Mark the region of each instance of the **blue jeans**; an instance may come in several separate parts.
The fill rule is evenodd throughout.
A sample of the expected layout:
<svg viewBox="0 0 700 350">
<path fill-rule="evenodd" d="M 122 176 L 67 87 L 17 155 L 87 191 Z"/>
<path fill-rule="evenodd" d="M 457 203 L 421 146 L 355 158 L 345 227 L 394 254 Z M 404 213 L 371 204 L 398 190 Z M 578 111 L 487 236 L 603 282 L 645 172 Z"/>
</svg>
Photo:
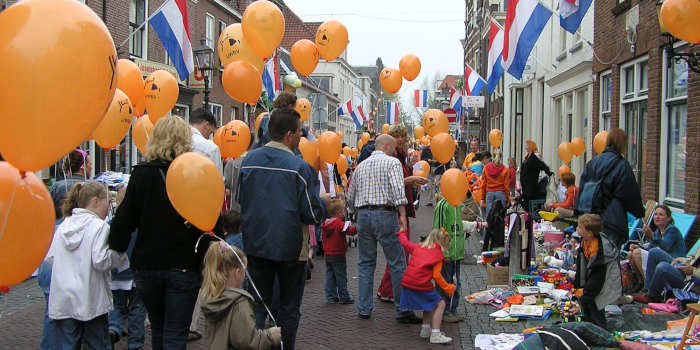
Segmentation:
<svg viewBox="0 0 700 350">
<path fill-rule="evenodd" d="M 359 314 L 370 315 L 374 307 L 374 297 L 373 288 L 374 274 L 376 267 L 377 243 L 381 244 L 386 259 L 389 266 L 396 308 L 396 317 L 405 317 L 413 312 L 400 309 L 401 282 L 406 268 L 406 262 L 403 249 L 396 234 L 399 230 L 398 217 L 396 211 L 372 210 L 361 209 L 358 213 L 357 224 L 359 255 L 358 271 L 359 275 L 359 300 L 357 306 Z"/>
<path fill-rule="evenodd" d="M 500 191 L 498 192 L 487 192 L 486 199 L 486 218 L 488 218 L 488 215 L 492 209 L 496 201 L 502 201 L 504 208 L 508 205 L 507 204 L 505 193 Z"/>
<path fill-rule="evenodd" d="M 446 303 L 444 314 L 456 314 L 459 303 L 460 295 L 459 291 L 461 287 L 460 270 L 461 260 L 462 259 L 448 262 L 443 260 L 442 275 L 448 283 L 455 284 L 454 294 L 450 297 L 439 287 L 437 289 L 440 295 L 442 296 Z"/>
<path fill-rule="evenodd" d="M 248 271 L 262 297 L 265 304 L 270 306 L 273 298 L 273 286 L 275 278 L 279 281 L 280 300 L 279 315 L 277 322 L 282 329 L 282 341 L 285 350 L 293 350 L 295 346 L 296 336 L 300 318 L 300 309 L 306 278 L 306 261 L 275 261 L 248 255 Z M 260 329 L 264 328 L 267 314 L 263 305 L 257 304 L 254 308 L 256 327 Z"/>
<path fill-rule="evenodd" d="M 317 256 L 323 251 L 322 242 L 322 234 L 321 225 L 315 225 L 315 229 L 314 233 L 316 240 L 317 244 L 314 247 L 314 255 Z"/>
<path fill-rule="evenodd" d="M 347 266 L 346 262 L 340 262 L 330 263 L 326 262 L 326 277 L 325 288 L 326 298 L 328 302 L 346 302 L 352 300 L 347 288 Z"/>
<path fill-rule="evenodd" d="M 657 247 L 648 250 L 648 256 L 646 268 L 645 285 L 646 288 L 649 289 L 656 271 L 657 266 L 662 262 L 666 262 L 669 263 L 673 261 L 673 257 L 663 250 Z"/>
<path fill-rule="evenodd" d="M 656 267 L 653 273 L 652 279 L 648 289 L 648 296 L 656 298 L 661 296 L 666 284 L 673 288 L 682 288 L 685 280 L 685 275 L 680 271 L 668 262 L 661 262 Z M 651 274 L 649 270 L 647 270 L 647 277 Z"/>
<path fill-rule="evenodd" d="M 187 338 L 192 315 L 200 286 L 202 281 L 200 271 L 195 269 L 169 269 L 167 270 L 143 270 L 135 271 L 135 289 L 141 298 L 148 312 L 149 319 L 151 323 L 152 345 L 152 350 L 173 349 L 186 350 Z"/>
<path fill-rule="evenodd" d="M 108 334 L 108 330 L 107 313 L 87 321 L 80 321 L 70 318 L 66 319 L 54 320 L 51 325 L 51 331 L 52 349 L 61 350 L 80 350 L 84 345 L 88 349 L 102 349 L 106 350 L 112 348 Z"/>
<path fill-rule="evenodd" d="M 52 342 L 50 332 L 52 320 L 48 316 L 48 307 L 52 269 L 53 266 L 43 261 L 39 268 L 37 281 L 45 296 L 46 305 L 43 323 L 43 328 L 40 349 L 43 350 L 47 350 L 51 349 L 51 344 Z"/>
<path fill-rule="evenodd" d="M 146 308 L 138 293 L 133 290 L 112 290 L 114 306 L 114 310 L 108 314 L 109 330 L 121 335 L 124 329 L 126 320 L 128 320 L 128 349 L 135 349 L 143 346 L 145 342 L 145 328 Z"/>
</svg>

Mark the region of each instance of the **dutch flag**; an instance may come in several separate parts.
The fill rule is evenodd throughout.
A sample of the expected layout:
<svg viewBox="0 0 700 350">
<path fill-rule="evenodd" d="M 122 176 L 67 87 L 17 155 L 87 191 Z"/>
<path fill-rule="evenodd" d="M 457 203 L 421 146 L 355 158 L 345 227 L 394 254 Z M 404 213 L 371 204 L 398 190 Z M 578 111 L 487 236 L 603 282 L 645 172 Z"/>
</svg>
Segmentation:
<svg viewBox="0 0 700 350">
<path fill-rule="evenodd" d="M 398 120 L 399 111 L 397 102 L 389 101 L 388 100 L 386 105 L 387 111 L 387 124 L 395 124 Z"/>
<path fill-rule="evenodd" d="M 190 37 L 188 13 L 187 10 L 187 0 L 168 0 L 150 16 L 149 21 L 161 41 L 176 69 L 181 80 L 186 80 L 189 75 L 194 71 L 193 54 Z"/>
<path fill-rule="evenodd" d="M 428 94 L 428 90 L 415 90 L 414 93 L 414 106 L 417 107 L 427 107 Z"/>
<path fill-rule="evenodd" d="M 504 35 L 503 29 L 495 20 L 491 19 L 490 24 L 488 60 L 487 81 L 487 90 L 489 94 L 492 94 L 498 85 L 498 83 L 504 73 L 502 58 Z"/>
<path fill-rule="evenodd" d="M 463 93 L 454 89 L 451 89 L 450 103 L 450 107 L 456 112 L 456 121 L 458 125 L 461 125 L 461 119 L 463 111 Z"/>
<path fill-rule="evenodd" d="M 465 88 L 467 96 L 477 96 L 481 95 L 482 90 L 486 83 L 482 77 L 468 65 L 465 64 Z"/>
<path fill-rule="evenodd" d="M 503 60 L 504 69 L 516 79 L 521 79 L 528 58 L 543 29 L 551 16 L 552 12 L 536 0 L 510 0 L 508 4 L 506 16 L 504 35 Z"/>
<path fill-rule="evenodd" d="M 581 23 L 593 0 L 560 0 L 559 4 L 560 24 L 565 30 L 573 34 L 575 34 Z"/>
<path fill-rule="evenodd" d="M 276 95 L 276 91 L 280 91 L 280 85 L 278 77 L 279 77 L 278 72 L 279 69 L 277 63 L 277 52 L 265 63 L 262 74 L 263 90 L 266 91 L 268 97 L 271 102 L 275 99 Z"/>
<path fill-rule="evenodd" d="M 354 111 L 352 106 L 352 102 L 353 101 L 349 100 L 347 102 L 341 105 L 337 112 L 338 115 L 343 115 L 351 117 L 356 126 L 357 129 L 360 129 L 362 127 L 362 123 L 358 116 Z"/>
</svg>

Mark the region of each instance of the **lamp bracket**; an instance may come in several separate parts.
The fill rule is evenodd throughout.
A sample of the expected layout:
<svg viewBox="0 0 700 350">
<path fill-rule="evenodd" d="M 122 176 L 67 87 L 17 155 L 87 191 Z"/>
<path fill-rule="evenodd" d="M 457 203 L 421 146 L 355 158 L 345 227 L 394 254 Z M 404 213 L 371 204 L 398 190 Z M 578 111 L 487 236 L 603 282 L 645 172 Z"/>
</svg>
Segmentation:
<svg viewBox="0 0 700 350">
<path fill-rule="evenodd" d="M 693 72 L 700 73 L 700 53 L 694 52 L 677 52 L 673 45 L 676 40 L 673 36 L 667 33 L 663 33 L 663 36 L 667 39 L 663 47 L 667 54 L 668 59 L 683 60 L 687 62 L 688 66 Z"/>
</svg>

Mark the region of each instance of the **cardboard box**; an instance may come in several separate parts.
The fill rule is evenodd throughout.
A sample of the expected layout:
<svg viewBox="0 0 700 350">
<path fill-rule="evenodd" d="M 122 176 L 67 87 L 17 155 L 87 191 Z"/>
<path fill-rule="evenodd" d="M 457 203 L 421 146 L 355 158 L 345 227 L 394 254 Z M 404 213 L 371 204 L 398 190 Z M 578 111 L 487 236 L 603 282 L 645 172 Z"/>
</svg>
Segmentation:
<svg viewBox="0 0 700 350">
<path fill-rule="evenodd" d="M 486 265 L 487 273 L 487 285 L 509 285 L 509 270 L 507 266 L 500 266 L 496 267 L 489 264 Z"/>
</svg>

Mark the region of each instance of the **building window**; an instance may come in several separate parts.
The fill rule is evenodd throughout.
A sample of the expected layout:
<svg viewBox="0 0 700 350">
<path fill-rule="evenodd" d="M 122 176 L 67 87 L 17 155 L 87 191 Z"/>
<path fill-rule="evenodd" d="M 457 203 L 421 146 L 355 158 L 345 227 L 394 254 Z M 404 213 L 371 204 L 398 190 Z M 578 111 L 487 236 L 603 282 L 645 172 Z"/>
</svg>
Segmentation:
<svg viewBox="0 0 700 350">
<path fill-rule="evenodd" d="M 636 177 L 639 186 L 644 183 L 644 170 L 646 166 L 646 157 L 647 117 L 647 95 L 648 63 L 644 58 L 626 65 L 621 68 L 621 74 L 624 78 L 624 85 L 622 88 L 624 95 L 621 102 L 621 112 L 624 118 L 624 127 L 628 136 L 627 159 L 631 166 Z"/>
<path fill-rule="evenodd" d="M 600 107 L 601 117 L 599 130 L 610 130 L 611 110 L 612 81 L 610 72 L 601 76 L 600 95 Z"/>
<path fill-rule="evenodd" d="M 567 49 L 567 31 L 562 28 L 560 30 L 560 53 L 565 54 Z"/>
<path fill-rule="evenodd" d="M 183 119 L 187 122 L 189 122 L 189 107 L 188 105 L 176 104 L 171 111 L 172 115 L 181 117 Z"/>
<path fill-rule="evenodd" d="M 232 106 L 231 113 L 231 120 L 238 120 L 238 108 L 234 106 Z"/>
<path fill-rule="evenodd" d="M 129 15 L 129 24 L 130 32 L 134 32 L 145 21 L 146 13 L 146 0 L 130 0 Z M 130 55 L 145 59 L 144 50 L 144 46 L 147 41 L 146 36 L 146 32 L 147 26 L 143 26 L 136 33 L 131 36 L 129 44 Z"/>
<path fill-rule="evenodd" d="M 205 20 L 206 29 L 205 27 L 205 33 L 206 45 L 211 48 L 214 48 L 215 34 L 214 27 L 215 21 L 215 17 L 207 12 Z"/>
<path fill-rule="evenodd" d="M 210 102 L 209 105 L 209 111 L 213 114 L 216 119 L 216 126 L 219 127 L 222 125 L 222 105 L 216 104 Z"/>
<path fill-rule="evenodd" d="M 648 77 L 648 63 L 647 62 L 643 62 L 638 65 L 639 74 L 639 90 L 640 94 L 642 94 L 646 95 L 648 91 L 648 85 L 647 81 Z"/>
<path fill-rule="evenodd" d="M 686 185 L 685 187 L 686 173 L 687 147 L 687 127 L 688 111 L 687 98 L 688 66 L 687 62 L 680 60 L 666 59 L 665 81 L 666 89 L 664 99 L 667 120 L 662 121 L 662 127 L 668 130 L 662 130 L 666 137 L 666 142 L 662 142 L 662 154 L 667 154 L 665 167 L 666 171 L 665 192 L 664 202 L 673 207 L 684 209 Z M 665 153 L 663 148 L 667 145 L 668 149 Z"/>
<path fill-rule="evenodd" d="M 624 92 L 625 97 L 627 97 L 634 94 L 634 86 L 635 88 L 634 79 L 634 66 L 632 66 L 625 69 L 624 70 L 624 81 L 625 85 Z"/>
<path fill-rule="evenodd" d="M 673 61 L 667 68 L 667 98 L 683 97 L 687 96 L 688 72 L 688 65 L 686 61 L 682 60 Z"/>
<path fill-rule="evenodd" d="M 227 25 L 225 22 L 221 21 L 219 21 L 217 35 L 216 40 L 221 37 L 221 35 L 227 26 Z M 218 50 L 218 45 L 215 45 L 211 47 L 216 51 L 217 56 L 217 58 L 219 53 Z M 219 61 L 220 69 L 222 70 L 224 69 L 223 64 L 219 59 Z"/>
</svg>

